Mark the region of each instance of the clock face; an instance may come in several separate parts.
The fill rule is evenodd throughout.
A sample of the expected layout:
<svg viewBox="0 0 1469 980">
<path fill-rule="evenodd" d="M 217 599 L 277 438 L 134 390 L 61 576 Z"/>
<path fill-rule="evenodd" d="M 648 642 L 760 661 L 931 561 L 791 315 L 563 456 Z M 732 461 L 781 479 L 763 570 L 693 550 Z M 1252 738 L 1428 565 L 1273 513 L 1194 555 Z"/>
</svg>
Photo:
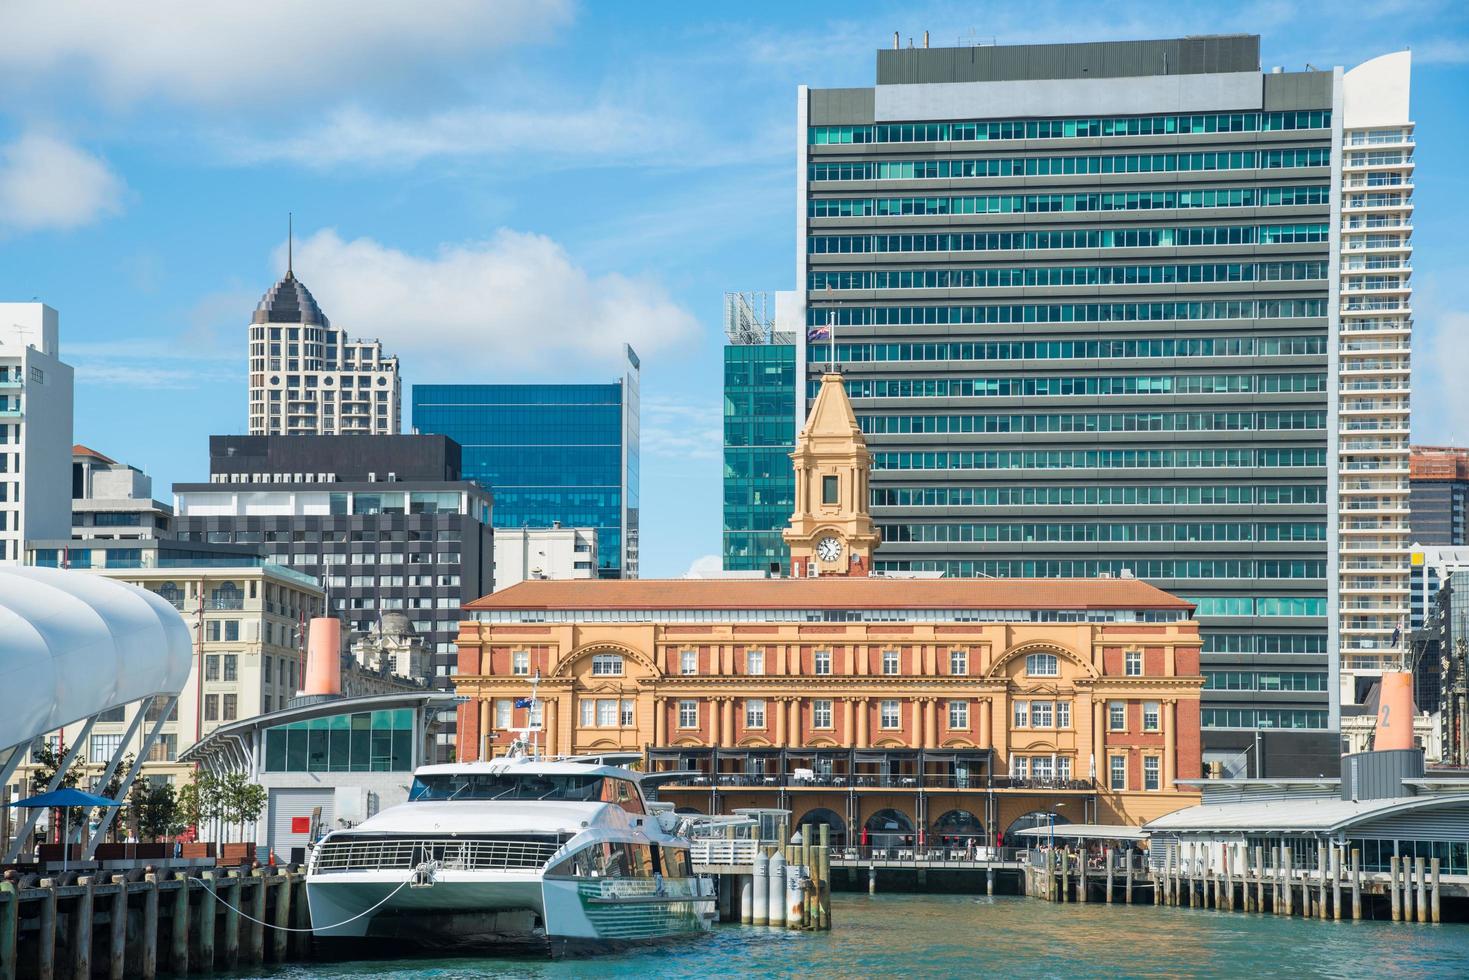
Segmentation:
<svg viewBox="0 0 1469 980">
<path fill-rule="evenodd" d="M 829 562 L 837 561 L 842 553 L 842 544 L 836 537 L 825 537 L 818 542 L 816 550 L 819 558 L 824 561 Z"/>
</svg>

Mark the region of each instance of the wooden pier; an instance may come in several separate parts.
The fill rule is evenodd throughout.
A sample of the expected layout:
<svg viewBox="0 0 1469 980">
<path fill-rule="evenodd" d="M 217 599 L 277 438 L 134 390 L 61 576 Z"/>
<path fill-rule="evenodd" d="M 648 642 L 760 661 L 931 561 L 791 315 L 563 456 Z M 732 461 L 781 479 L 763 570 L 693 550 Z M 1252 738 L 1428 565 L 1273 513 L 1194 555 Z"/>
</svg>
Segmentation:
<svg viewBox="0 0 1469 980">
<path fill-rule="evenodd" d="M 24 980 L 78 980 L 103 975 L 115 980 L 212 972 L 309 958 L 311 941 L 303 875 L 296 869 L 263 868 L 255 870 L 225 869 L 143 874 L 136 880 L 103 871 L 78 877 L 74 884 L 60 885 L 53 879 L 42 879 L 33 887 L 18 887 L 14 881 L 0 881 L 0 977 Z"/>
<path fill-rule="evenodd" d="M 1033 852 L 1024 872 L 1029 895 L 1056 902 L 1116 901 L 1338 920 L 1388 917 L 1397 922 L 1440 923 L 1447 900 L 1464 905 L 1469 898 L 1469 875 L 1443 875 L 1439 859 L 1393 857 L 1388 872 L 1364 872 L 1359 851 L 1324 843 L 1304 854 L 1287 847 L 1268 849 L 1257 846 L 1247 852 L 1243 866 L 1231 865 L 1230 850 L 1200 849 L 1196 854 L 1168 850 L 1161 866 L 1117 866 L 1115 852 L 1107 849 L 1102 867 L 1089 867 L 1065 849 L 1040 848 Z"/>
</svg>

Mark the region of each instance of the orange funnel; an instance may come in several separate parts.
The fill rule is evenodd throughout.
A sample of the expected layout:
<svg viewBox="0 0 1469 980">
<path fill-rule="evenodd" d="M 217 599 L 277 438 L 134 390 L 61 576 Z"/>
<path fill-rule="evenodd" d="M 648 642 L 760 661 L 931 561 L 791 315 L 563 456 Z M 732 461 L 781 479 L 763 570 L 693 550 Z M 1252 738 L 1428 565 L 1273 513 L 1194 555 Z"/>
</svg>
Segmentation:
<svg viewBox="0 0 1469 980">
<path fill-rule="evenodd" d="M 1411 672 L 1385 672 L 1381 677 L 1379 706 L 1373 745 L 1375 750 L 1410 749 L 1414 747 L 1413 726 L 1413 678 Z"/>
<path fill-rule="evenodd" d="M 341 622 L 333 617 L 317 617 L 310 620 L 308 638 L 308 655 L 303 693 L 307 695 L 341 695 L 340 658 Z"/>
</svg>

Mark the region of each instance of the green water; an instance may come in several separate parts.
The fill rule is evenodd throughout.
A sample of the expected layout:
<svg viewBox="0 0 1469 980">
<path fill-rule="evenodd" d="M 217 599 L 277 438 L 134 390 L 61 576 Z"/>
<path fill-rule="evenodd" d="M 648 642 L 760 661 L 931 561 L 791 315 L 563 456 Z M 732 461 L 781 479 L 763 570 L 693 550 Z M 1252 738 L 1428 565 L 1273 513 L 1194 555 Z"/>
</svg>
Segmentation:
<svg viewBox="0 0 1469 980">
<path fill-rule="evenodd" d="M 452 980 L 475 977 L 782 977 L 806 974 L 843 977 L 929 976 L 1072 977 L 1156 976 L 1177 977 L 1469 977 L 1469 925 L 1411 925 L 1376 922 L 1337 922 L 1147 906 L 1061 905 L 1014 897 L 879 895 L 836 894 L 832 932 L 812 934 L 723 925 L 705 937 L 630 953 L 563 960 L 484 958 L 432 958 L 305 964 L 273 972 L 272 977 L 380 980 Z"/>
</svg>

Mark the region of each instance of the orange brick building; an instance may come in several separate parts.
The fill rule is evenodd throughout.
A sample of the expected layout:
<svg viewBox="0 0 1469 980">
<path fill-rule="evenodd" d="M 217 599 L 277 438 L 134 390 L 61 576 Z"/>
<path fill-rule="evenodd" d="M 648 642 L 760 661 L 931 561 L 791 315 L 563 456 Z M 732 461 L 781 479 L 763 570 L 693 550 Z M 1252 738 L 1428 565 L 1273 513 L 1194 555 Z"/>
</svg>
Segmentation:
<svg viewBox="0 0 1469 980">
<path fill-rule="evenodd" d="M 1174 782 L 1200 776 L 1199 635 L 1191 604 L 1137 580 L 902 579 L 865 577 L 877 544 L 865 507 L 866 452 L 843 390 L 828 375 L 797 448 L 798 504 L 787 539 L 804 578 L 643 581 L 528 581 L 468 604 L 459 639 L 459 756 L 467 761 L 505 751 L 511 728 L 536 727 L 548 753 L 637 751 L 654 767 L 698 773 L 662 789 L 662 798 L 709 813 L 745 806 L 778 806 L 828 822 L 851 841 L 864 831 L 992 841 L 1053 811 L 1065 822 L 1137 823 L 1198 801 Z"/>
</svg>

